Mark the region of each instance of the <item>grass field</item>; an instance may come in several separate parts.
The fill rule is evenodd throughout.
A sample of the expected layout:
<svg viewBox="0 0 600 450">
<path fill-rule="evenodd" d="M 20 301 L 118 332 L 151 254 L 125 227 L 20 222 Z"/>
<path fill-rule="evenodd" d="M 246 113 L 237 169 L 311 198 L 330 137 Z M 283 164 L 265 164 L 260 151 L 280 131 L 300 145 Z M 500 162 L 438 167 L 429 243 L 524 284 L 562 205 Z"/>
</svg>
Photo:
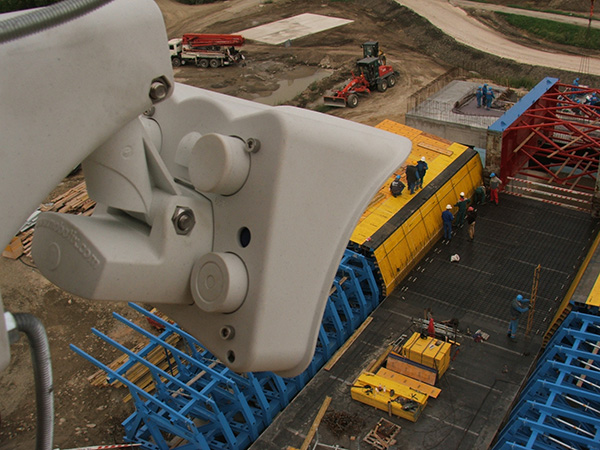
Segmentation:
<svg viewBox="0 0 600 450">
<path fill-rule="evenodd" d="M 600 48 L 600 30 L 552 21 L 548 20 L 498 12 L 497 14 L 505 20 L 511 25 L 531 34 L 547 41 L 576 47 L 596 50 Z"/>
</svg>

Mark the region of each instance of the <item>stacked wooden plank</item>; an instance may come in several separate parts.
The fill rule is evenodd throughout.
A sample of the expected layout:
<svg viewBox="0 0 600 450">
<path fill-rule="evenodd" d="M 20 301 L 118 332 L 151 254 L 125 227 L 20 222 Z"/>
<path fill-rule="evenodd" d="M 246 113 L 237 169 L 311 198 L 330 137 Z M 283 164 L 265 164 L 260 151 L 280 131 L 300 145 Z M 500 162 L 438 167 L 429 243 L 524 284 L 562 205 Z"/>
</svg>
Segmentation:
<svg viewBox="0 0 600 450">
<path fill-rule="evenodd" d="M 175 376 L 178 372 L 176 363 L 171 353 L 167 351 L 161 346 L 157 346 L 148 353 L 144 359 L 153 365 Z M 128 380 L 147 392 L 151 393 L 154 389 L 154 384 L 151 373 L 148 368 L 141 363 L 137 362 L 126 372 L 125 376 Z M 94 386 L 99 387 L 105 387 L 110 385 L 117 388 L 124 387 L 122 383 L 116 380 L 111 383 L 108 382 L 108 376 L 102 369 L 88 377 L 88 381 Z M 124 364 L 129 361 L 129 355 L 123 354 L 108 365 L 109 368 L 116 371 Z M 178 334 L 174 334 L 167 337 L 165 342 L 173 346 L 177 345 L 181 338 Z M 148 344 L 144 342 L 138 344 L 130 350 L 136 354 Z M 131 400 L 131 395 L 129 394 L 122 400 L 126 402 Z"/>
<path fill-rule="evenodd" d="M 88 381 L 95 387 L 105 387 L 109 385 L 107 373 L 102 370 L 98 370 L 98 371 L 88 377 Z M 123 354 L 107 365 L 111 370 L 116 370 L 129 360 L 128 354 Z M 146 344 L 144 343 L 139 343 L 130 350 L 136 353 L 142 349 Z M 123 386 L 120 382 L 114 381 L 113 383 L 109 383 L 113 386 L 119 385 L 120 387 Z"/>
<path fill-rule="evenodd" d="M 161 346 L 157 346 L 146 355 L 145 360 L 157 367 L 173 376 L 178 375 L 178 369 L 177 364 L 171 352 L 167 351 Z M 140 363 L 135 363 L 125 374 L 126 378 L 140 388 L 149 393 L 153 393 L 155 389 L 155 384 L 153 380 L 152 374 L 147 367 Z M 165 342 L 175 347 L 181 338 L 178 334 L 172 334 L 166 338 Z M 131 393 L 124 397 L 123 402 L 129 402 L 132 398 Z M 122 383 L 116 383 L 117 388 Z"/>
<path fill-rule="evenodd" d="M 95 201 L 91 200 L 88 195 L 85 182 L 81 182 L 80 184 L 66 191 L 55 198 L 50 203 L 40 205 L 37 211 L 44 212 L 50 211 L 54 212 L 74 214 L 80 214 L 88 216 L 92 214 L 95 205 Z M 11 242 L 11 246 L 5 249 L 3 256 L 13 259 L 15 259 L 23 255 L 31 257 L 31 247 L 34 231 L 34 227 L 30 227 L 18 233 L 15 239 Z M 16 247 L 19 251 L 15 252 Z"/>
</svg>

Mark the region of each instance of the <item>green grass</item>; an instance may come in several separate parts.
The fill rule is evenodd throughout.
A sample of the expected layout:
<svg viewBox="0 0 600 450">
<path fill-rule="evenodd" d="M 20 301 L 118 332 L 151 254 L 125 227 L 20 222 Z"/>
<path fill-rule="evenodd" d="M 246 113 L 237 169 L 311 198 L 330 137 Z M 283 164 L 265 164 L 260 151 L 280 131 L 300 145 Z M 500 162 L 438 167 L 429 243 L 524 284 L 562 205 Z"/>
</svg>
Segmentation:
<svg viewBox="0 0 600 450">
<path fill-rule="evenodd" d="M 508 4 L 504 6 L 512 8 L 525 10 L 530 11 L 535 11 L 554 14 L 562 15 L 572 17 L 577 17 L 582 18 L 589 19 L 589 15 L 587 15 L 580 13 L 574 13 L 565 11 L 542 8 L 531 7 L 518 4 Z M 474 2 L 488 4 L 495 4 L 499 6 L 503 6 L 493 1 L 487 0 L 469 0 Z M 593 21 L 598 19 L 592 18 Z"/>
<path fill-rule="evenodd" d="M 498 84 L 506 86 L 510 88 L 516 88 L 514 89 L 524 88 L 530 90 L 538 84 L 539 80 L 527 77 L 513 77 L 509 76 L 509 77 L 498 78 L 494 78 L 493 81 Z"/>
<path fill-rule="evenodd" d="M 600 50 L 600 30 L 568 24 L 542 19 L 535 18 L 498 12 L 497 14 L 505 19 L 511 25 L 524 31 L 547 41 L 557 43 L 588 49 Z"/>
<path fill-rule="evenodd" d="M 589 15 L 587 15 L 580 13 L 575 13 L 557 10 L 541 8 L 534 8 L 516 4 L 509 4 L 508 7 L 518 9 L 548 13 L 553 14 L 562 15 L 570 17 L 575 17 L 589 19 Z M 593 20 L 597 20 L 594 17 Z"/>
</svg>

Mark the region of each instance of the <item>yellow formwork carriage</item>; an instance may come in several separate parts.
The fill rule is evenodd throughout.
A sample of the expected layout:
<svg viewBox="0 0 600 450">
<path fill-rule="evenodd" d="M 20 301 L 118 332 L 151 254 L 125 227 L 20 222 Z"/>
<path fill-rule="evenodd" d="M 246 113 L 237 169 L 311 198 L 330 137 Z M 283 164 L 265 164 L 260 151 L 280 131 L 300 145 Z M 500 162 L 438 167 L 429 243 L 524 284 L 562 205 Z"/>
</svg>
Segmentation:
<svg viewBox="0 0 600 450">
<path fill-rule="evenodd" d="M 363 214 L 351 237 L 351 243 L 373 254 L 378 265 L 387 293 L 392 291 L 440 237 L 442 233 L 441 214 L 448 204 L 454 205 L 458 201 L 460 192 L 464 192 L 467 197 L 472 197 L 475 188 L 482 183 L 483 169 L 479 155 L 468 147 L 433 136 L 415 129 L 386 119 L 376 127 L 409 138 L 412 142 L 412 150 L 406 162 L 386 181 Z M 389 191 L 389 186 L 396 175 L 400 175 L 406 185 L 405 166 L 421 159 L 423 156 L 429 166 L 422 189 L 411 195 L 407 187 L 401 196 L 394 198 Z"/>
</svg>

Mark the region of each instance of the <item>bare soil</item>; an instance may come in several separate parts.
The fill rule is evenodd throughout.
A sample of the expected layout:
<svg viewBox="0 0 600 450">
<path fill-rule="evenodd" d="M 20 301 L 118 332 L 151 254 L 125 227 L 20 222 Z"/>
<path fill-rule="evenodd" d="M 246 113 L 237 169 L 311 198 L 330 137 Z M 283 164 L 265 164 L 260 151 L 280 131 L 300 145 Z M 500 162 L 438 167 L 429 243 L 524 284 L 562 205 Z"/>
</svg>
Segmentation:
<svg viewBox="0 0 600 450">
<path fill-rule="evenodd" d="M 334 115 L 371 125 L 386 119 L 403 122 L 408 98 L 434 80 L 457 66 L 470 70 L 479 69 L 470 76 L 483 77 L 486 69 L 538 76 L 532 69 L 504 63 L 457 45 L 450 39 L 431 29 L 426 22 L 393 2 L 382 0 L 354 1 L 233 0 L 189 7 L 170 0 L 155 0 L 163 13 L 169 37 L 176 37 L 186 32 L 207 32 L 230 33 L 306 12 L 335 16 L 355 20 L 352 24 L 296 40 L 290 47 L 266 45 L 250 42 L 243 48 L 248 58 L 245 66 L 204 69 L 186 66 L 175 69 L 176 81 L 246 99 L 262 97 L 277 89 L 279 81 L 305 76 L 320 68 L 333 69 L 333 74 L 286 103 L 298 106 L 319 109 Z M 92 387 L 87 379 L 97 368 L 71 351 L 68 344 L 74 344 L 105 363 L 113 361 L 120 354 L 93 336 L 90 330 L 94 327 L 130 347 L 137 343 L 137 338 L 111 318 L 113 310 L 149 329 L 149 325 L 124 304 L 87 301 L 64 292 L 45 280 L 26 257 L 16 261 L 0 257 L 0 283 L 5 309 L 12 312 L 31 312 L 45 323 L 51 346 L 55 393 L 55 447 L 63 449 L 122 442 L 123 430 L 121 424 L 133 411 L 132 403 L 123 403 L 124 389 Z M 28 343 L 22 338 L 11 349 L 11 364 L 0 376 L 0 450 L 27 450 L 35 447 L 35 410 L 33 378 Z M 355 61 L 363 55 L 359 44 L 376 39 L 387 56 L 387 60 L 400 74 L 397 86 L 384 93 L 375 93 L 361 99 L 357 109 L 324 109 L 320 103 L 322 96 L 335 86 L 341 86 L 348 80 Z M 576 11 L 582 1 L 554 1 L 550 6 L 558 9 L 564 4 Z M 53 194 L 60 192 L 81 181 L 81 174 L 66 180 Z"/>
</svg>

